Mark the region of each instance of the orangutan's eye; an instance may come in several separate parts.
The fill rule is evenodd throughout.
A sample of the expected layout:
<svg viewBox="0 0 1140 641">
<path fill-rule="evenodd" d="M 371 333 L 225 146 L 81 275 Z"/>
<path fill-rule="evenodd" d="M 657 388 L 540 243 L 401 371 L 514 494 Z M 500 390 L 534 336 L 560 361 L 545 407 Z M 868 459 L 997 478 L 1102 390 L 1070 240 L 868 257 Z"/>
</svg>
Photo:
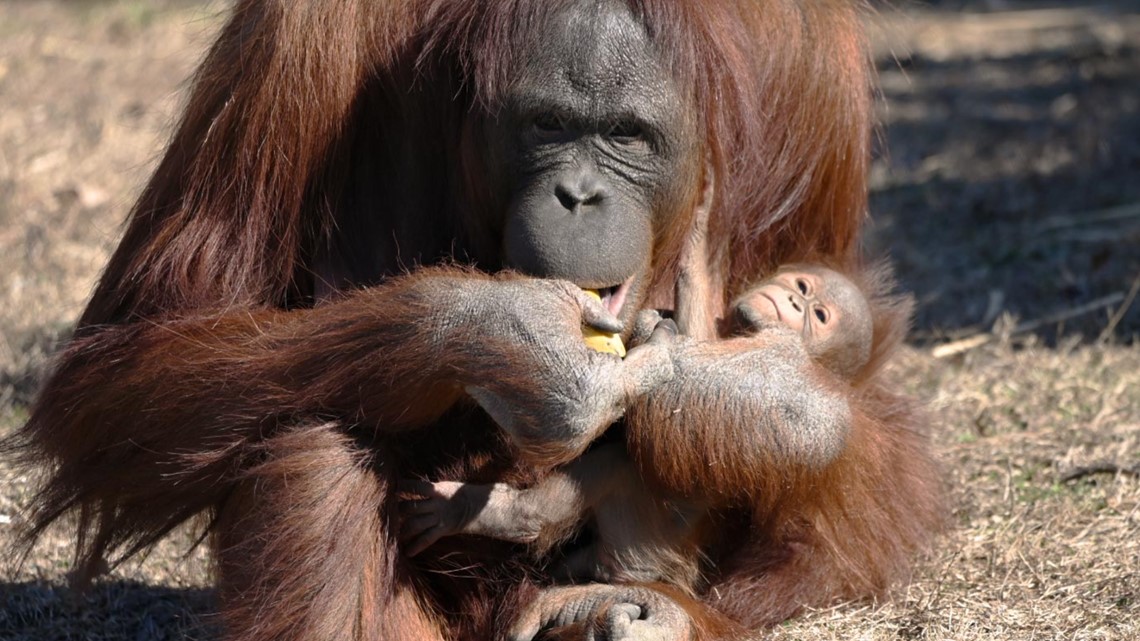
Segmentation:
<svg viewBox="0 0 1140 641">
<path fill-rule="evenodd" d="M 563 118 L 556 114 L 551 112 L 543 112 L 534 117 L 532 125 L 535 136 L 542 141 L 551 141 L 559 139 L 565 132 L 567 128 L 567 124 Z"/>
<path fill-rule="evenodd" d="M 620 144 L 633 144 L 641 140 L 644 136 L 644 132 L 640 125 L 635 122 L 623 121 L 612 127 L 608 133 L 609 137 Z"/>
</svg>

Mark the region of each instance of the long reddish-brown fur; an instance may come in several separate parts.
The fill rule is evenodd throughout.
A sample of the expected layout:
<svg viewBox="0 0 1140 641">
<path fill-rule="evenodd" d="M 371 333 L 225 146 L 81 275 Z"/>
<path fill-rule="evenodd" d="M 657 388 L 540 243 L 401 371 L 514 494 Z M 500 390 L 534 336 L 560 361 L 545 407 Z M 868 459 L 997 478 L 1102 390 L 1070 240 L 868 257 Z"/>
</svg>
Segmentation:
<svg viewBox="0 0 1140 641">
<path fill-rule="evenodd" d="M 418 325 L 423 263 L 473 261 L 483 270 L 497 270 L 496 240 L 484 217 L 494 208 L 471 149 L 474 121 L 496 109 L 529 27 L 558 4 L 541 0 L 240 0 L 196 75 L 184 115 L 161 162 L 131 213 L 129 227 L 16 445 L 29 463 L 49 466 L 42 492 L 33 503 L 33 536 L 65 514 L 77 512 L 80 576 L 144 549 L 180 523 L 205 511 L 218 560 L 222 611 L 233 640 L 486 638 L 512 618 L 537 590 L 515 551 L 493 547 L 486 565 L 457 566 L 443 555 L 418 570 L 399 557 L 390 526 L 391 484 L 398 474 L 445 476 L 439 469 L 467 465 L 454 479 L 527 472 L 495 461 L 502 447 L 486 418 L 451 408 L 459 393 L 440 374 L 448 367 Z M 865 212 L 871 86 L 857 3 L 838 0 L 630 0 L 682 86 L 692 88 L 692 118 L 703 124 L 703 148 L 715 186 L 709 228 L 709 270 L 721 285 L 708 302 L 715 310 L 777 264 L 824 256 L 849 262 Z M 860 416 L 842 459 L 804 488 L 757 512 L 756 537 L 724 564 L 705 604 L 680 600 L 708 639 L 731 633 L 736 627 L 778 621 L 806 603 L 879 590 L 932 528 L 927 510 L 909 511 L 933 495 L 925 447 L 906 401 L 872 381 L 854 392 Z M 658 231 L 650 305 L 670 307 L 686 225 Z M 452 269 L 456 278 L 485 277 Z M 821 553 L 791 555 L 801 546 Z"/>
<path fill-rule="evenodd" d="M 868 297 L 874 325 L 870 359 L 855 375 L 846 394 L 853 414 L 840 456 L 823 467 L 802 465 L 779 451 L 747 420 L 738 420 L 723 400 L 712 404 L 665 396 L 633 405 L 627 418 L 629 449 L 643 476 L 662 494 L 687 496 L 727 507 L 728 523 L 744 518 L 737 528 L 724 527 L 706 552 L 715 561 L 708 603 L 716 610 L 749 627 L 765 627 L 791 617 L 807 605 L 825 605 L 839 600 L 883 595 L 888 587 L 907 576 L 910 560 L 943 524 L 945 513 L 935 463 L 930 457 L 926 415 L 918 404 L 894 392 L 882 373 L 887 357 L 898 349 L 909 324 L 912 304 L 909 298 L 889 294 L 894 284 L 886 265 L 876 265 L 850 274 Z M 764 349 L 764 333 L 754 337 L 722 341 L 706 349 L 731 359 L 734 340 Z M 807 374 L 825 385 L 837 382 L 821 369 Z M 762 399 L 773 406 L 785 401 L 778 397 Z"/>
</svg>

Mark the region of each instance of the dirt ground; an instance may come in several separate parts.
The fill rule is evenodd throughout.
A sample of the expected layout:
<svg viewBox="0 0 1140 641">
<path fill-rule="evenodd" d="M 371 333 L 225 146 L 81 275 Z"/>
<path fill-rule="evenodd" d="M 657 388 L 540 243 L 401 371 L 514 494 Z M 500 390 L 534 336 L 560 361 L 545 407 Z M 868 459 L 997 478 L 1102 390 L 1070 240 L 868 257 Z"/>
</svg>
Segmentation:
<svg viewBox="0 0 1140 641">
<path fill-rule="evenodd" d="M 1043 2 L 958 0 L 881 9 L 874 32 L 883 95 L 881 151 L 872 174 L 872 224 L 867 252 L 892 257 L 904 288 L 914 293 L 920 305 L 910 346 L 891 368 L 897 383 L 928 401 L 933 409 L 932 433 L 952 503 L 951 527 L 916 565 L 914 580 L 883 603 L 851 603 L 805 614 L 774 631 L 777 639 L 1075 639 L 1140 639 L 1140 339 L 1140 51 L 1140 2 Z M 159 153 L 187 76 L 218 25 L 225 4 L 166 0 L 0 1 L 0 436 L 21 423 L 51 350 L 73 324 L 120 231 L 122 217 Z M 178 532 L 141 562 L 119 569 L 85 596 L 65 588 L 71 539 L 61 528 L 23 562 L 0 560 L 0 639 L 156 640 L 211 637 L 208 559 L 201 550 L 186 554 L 189 533 Z M 35 476 L 0 463 L 0 547 L 5 547 L 20 526 Z"/>
</svg>

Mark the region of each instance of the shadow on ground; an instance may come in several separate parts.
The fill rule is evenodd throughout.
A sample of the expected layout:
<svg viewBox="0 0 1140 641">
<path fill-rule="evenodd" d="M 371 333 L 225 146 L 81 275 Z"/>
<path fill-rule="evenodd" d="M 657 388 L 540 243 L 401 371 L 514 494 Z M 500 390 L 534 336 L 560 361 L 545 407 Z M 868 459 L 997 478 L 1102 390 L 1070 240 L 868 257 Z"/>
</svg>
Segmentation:
<svg viewBox="0 0 1140 641">
<path fill-rule="evenodd" d="M 1006 312 L 1051 340 L 1059 334 L 1096 338 L 1108 329 L 1119 339 L 1132 342 L 1140 331 L 1140 304 L 1134 304 L 1114 322 L 1109 313 L 1119 310 L 1140 273 L 1140 50 L 1114 22 L 1123 16 L 1136 20 L 1135 3 L 1101 4 L 1091 9 L 1045 9 L 1018 15 L 1022 22 L 1007 35 L 985 13 L 959 25 L 959 31 L 1027 40 L 1023 54 L 1014 43 L 950 57 L 921 48 L 880 56 L 879 65 L 884 97 L 885 148 L 873 171 L 871 253 L 891 255 L 904 288 L 914 292 L 919 302 L 915 339 L 920 342 L 988 329 Z M 1016 9 L 1042 4 L 1017 2 Z M 1044 26 L 1024 25 L 1035 18 Z"/>
<path fill-rule="evenodd" d="M 81 594 L 58 585 L 36 582 L 0 583 L 0 638 L 10 641 L 120 641 L 126 639 L 137 641 L 171 641 L 177 639 L 208 639 L 216 637 L 216 631 L 210 628 L 208 614 L 213 606 L 211 591 L 202 589 L 177 589 L 124 581 L 100 582 L 89 591 Z"/>
</svg>

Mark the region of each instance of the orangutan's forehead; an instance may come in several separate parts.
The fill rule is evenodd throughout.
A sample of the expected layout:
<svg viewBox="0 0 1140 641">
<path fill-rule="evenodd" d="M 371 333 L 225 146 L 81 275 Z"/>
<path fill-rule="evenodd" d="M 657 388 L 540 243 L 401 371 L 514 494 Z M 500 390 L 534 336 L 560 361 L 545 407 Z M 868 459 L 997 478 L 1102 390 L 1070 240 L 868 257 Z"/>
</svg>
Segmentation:
<svg viewBox="0 0 1140 641">
<path fill-rule="evenodd" d="M 580 114 L 596 113 L 601 117 L 616 111 L 655 120 L 665 116 L 672 110 L 670 96 L 676 96 L 672 76 L 662 63 L 643 25 L 624 3 L 616 0 L 603 0 L 599 2 L 577 2 L 563 8 L 552 15 L 539 37 L 531 41 L 531 52 L 521 58 L 529 62 L 517 90 L 536 103 L 571 100 L 574 104 L 565 106 Z"/>
</svg>

